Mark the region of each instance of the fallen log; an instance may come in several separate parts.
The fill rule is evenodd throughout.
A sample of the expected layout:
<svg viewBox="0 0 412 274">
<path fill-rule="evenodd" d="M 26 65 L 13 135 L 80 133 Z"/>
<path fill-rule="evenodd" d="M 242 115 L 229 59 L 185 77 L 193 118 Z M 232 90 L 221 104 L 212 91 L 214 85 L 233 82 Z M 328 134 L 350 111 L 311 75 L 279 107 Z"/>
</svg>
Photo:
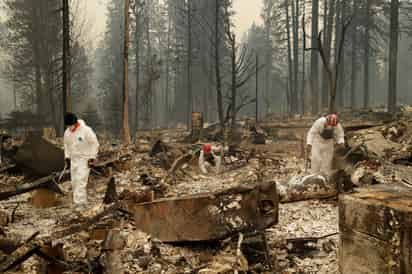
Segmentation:
<svg viewBox="0 0 412 274">
<path fill-rule="evenodd" d="M 22 244 L 12 251 L 12 253 L 7 256 L 6 260 L 0 263 L 0 273 L 2 273 L 12 269 L 22 263 L 28 259 L 34 254 L 35 254 L 35 251 L 40 249 L 39 241 L 33 241 L 35 238 L 39 233 L 37 232 L 30 237 Z"/>
<path fill-rule="evenodd" d="M 164 242 L 186 242 L 218 240 L 242 232 L 249 232 L 258 230 L 262 230 L 278 222 L 278 197 L 275 183 L 266 183 L 253 188 L 249 187 L 241 188 L 239 187 L 216 193 L 208 193 L 178 198 L 157 200 L 153 202 L 137 204 L 132 202 L 125 202 L 127 210 L 134 214 L 136 227 L 158 239 Z"/>
<path fill-rule="evenodd" d="M 48 189 L 62 195 L 64 195 L 64 193 L 57 184 L 56 180 L 59 176 L 54 174 L 49 176 L 41 178 L 33 182 L 25 183 L 13 186 L 10 186 L 6 187 L 5 191 L 0 192 L 0 201 L 5 200 L 18 195 L 32 191 L 37 189 L 44 188 Z M 65 171 L 65 176 L 69 175 L 69 171 Z"/>
</svg>

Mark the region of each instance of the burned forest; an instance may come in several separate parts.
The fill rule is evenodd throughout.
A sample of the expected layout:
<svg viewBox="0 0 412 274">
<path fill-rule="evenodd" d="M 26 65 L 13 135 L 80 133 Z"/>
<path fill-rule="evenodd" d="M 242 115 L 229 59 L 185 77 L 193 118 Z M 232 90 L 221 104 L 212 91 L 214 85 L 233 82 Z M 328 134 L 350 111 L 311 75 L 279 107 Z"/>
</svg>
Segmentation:
<svg viewBox="0 0 412 274">
<path fill-rule="evenodd" d="M 412 0 L 0 0 L 0 209 L 0 273 L 21 274 L 58 274 L 79 273 L 102 274 L 314 274 L 412 274 Z"/>
</svg>

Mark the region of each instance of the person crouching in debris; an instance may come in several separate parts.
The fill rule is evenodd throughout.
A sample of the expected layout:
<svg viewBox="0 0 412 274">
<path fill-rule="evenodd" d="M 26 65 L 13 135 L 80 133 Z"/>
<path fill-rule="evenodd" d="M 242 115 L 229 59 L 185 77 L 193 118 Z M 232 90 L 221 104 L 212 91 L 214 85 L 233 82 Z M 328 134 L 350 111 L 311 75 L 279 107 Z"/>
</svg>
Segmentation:
<svg viewBox="0 0 412 274">
<path fill-rule="evenodd" d="M 208 170 L 210 166 L 216 167 L 215 168 L 216 173 L 220 173 L 221 160 L 221 156 L 216 156 L 213 151 L 212 148 L 211 144 L 204 144 L 200 152 L 199 163 L 199 167 L 202 173 L 204 174 L 208 174 Z"/>
<path fill-rule="evenodd" d="M 344 146 L 344 132 L 342 127 L 338 120 L 338 116 L 335 114 L 331 114 L 325 117 L 322 117 L 315 121 L 313 125 L 309 131 L 307 137 L 307 156 L 311 151 L 311 169 L 312 173 L 323 173 L 327 175 L 331 174 L 332 168 L 332 164 L 334 153 L 334 148 L 335 142 L 340 146 Z"/>
<path fill-rule="evenodd" d="M 77 118 L 75 114 L 71 113 L 67 113 L 64 118 L 64 123 L 67 128 L 64 134 L 64 136 L 65 168 L 71 167 L 70 168 L 71 179 L 73 191 L 73 200 L 77 211 L 82 211 L 86 209 L 87 205 L 87 186 L 90 169 L 94 164 L 98 153 L 99 144 L 95 133 L 90 127 L 86 125 L 84 121 Z"/>
</svg>

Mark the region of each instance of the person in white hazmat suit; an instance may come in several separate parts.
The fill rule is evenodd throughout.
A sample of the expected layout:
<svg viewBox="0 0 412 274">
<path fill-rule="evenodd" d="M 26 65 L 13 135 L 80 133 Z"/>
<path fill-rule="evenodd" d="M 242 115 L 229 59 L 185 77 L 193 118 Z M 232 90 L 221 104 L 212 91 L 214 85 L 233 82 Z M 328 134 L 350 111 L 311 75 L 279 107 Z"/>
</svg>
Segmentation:
<svg viewBox="0 0 412 274">
<path fill-rule="evenodd" d="M 200 152 L 199 161 L 199 167 L 200 171 L 204 174 L 208 174 L 208 169 L 212 166 L 216 167 L 215 168 L 215 172 L 216 174 L 220 173 L 221 163 L 221 157 L 214 154 L 211 144 L 204 144 Z"/>
<path fill-rule="evenodd" d="M 64 144 L 65 162 L 66 168 L 70 166 L 71 181 L 73 190 L 73 200 L 76 210 L 81 211 L 86 209 L 88 200 L 87 197 L 87 186 L 90 169 L 95 162 L 98 153 L 99 145 L 96 135 L 94 132 L 83 120 L 77 119 L 76 115 L 72 113 L 67 113 L 65 116 L 64 121 L 67 128 L 64 134 Z"/>
<path fill-rule="evenodd" d="M 344 132 L 342 127 L 338 120 L 338 116 L 335 114 L 331 114 L 325 117 L 322 117 L 315 121 L 313 125 L 309 131 L 307 137 L 307 149 L 308 153 L 311 152 L 311 173 L 322 173 L 330 176 L 332 169 L 332 164 L 334 153 L 334 149 L 335 143 L 340 146 L 344 146 Z"/>
</svg>

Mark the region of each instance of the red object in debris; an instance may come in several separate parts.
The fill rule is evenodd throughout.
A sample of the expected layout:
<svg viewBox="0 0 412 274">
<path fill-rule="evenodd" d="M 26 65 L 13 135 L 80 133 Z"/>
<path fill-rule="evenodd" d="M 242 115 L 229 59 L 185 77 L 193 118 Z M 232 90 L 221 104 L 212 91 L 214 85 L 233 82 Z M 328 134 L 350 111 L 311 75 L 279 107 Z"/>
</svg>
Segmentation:
<svg viewBox="0 0 412 274">
<path fill-rule="evenodd" d="M 207 154 L 211 153 L 212 148 L 211 144 L 206 144 L 204 145 L 203 146 L 203 152 Z"/>
</svg>

